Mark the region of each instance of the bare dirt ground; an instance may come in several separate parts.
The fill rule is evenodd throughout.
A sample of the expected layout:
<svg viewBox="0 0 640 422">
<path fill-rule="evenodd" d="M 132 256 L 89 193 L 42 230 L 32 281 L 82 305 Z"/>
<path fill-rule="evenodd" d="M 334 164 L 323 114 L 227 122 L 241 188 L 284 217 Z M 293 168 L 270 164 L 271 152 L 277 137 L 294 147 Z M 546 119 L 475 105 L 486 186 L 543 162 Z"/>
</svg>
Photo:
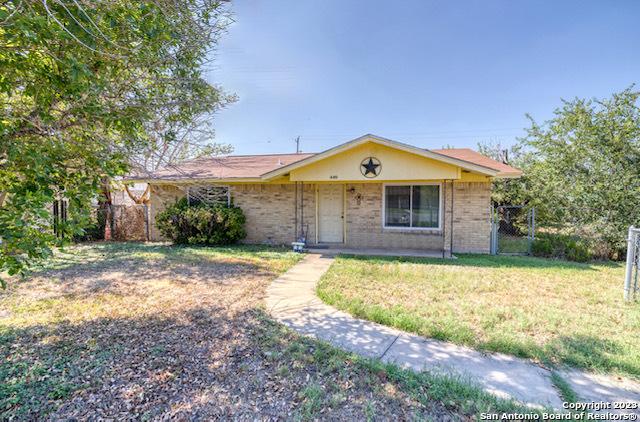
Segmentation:
<svg viewBox="0 0 640 422">
<path fill-rule="evenodd" d="M 248 420 L 328 419 L 345 420 L 467 419 L 470 414 L 455 403 L 444 404 L 420 393 L 420 385 L 408 392 L 381 367 L 363 365 L 346 354 L 309 339 L 303 339 L 270 320 L 261 308 L 266 285 L 298 259 L 292 253 L 254 248 L 174 248 L 167 246 L 97 244 L 73 248 L 26 281 L 13 281 L 8 291 L 0 293 L 0 418 L 20 420 L 200 420 L 223 419 Z"/>
</svg>

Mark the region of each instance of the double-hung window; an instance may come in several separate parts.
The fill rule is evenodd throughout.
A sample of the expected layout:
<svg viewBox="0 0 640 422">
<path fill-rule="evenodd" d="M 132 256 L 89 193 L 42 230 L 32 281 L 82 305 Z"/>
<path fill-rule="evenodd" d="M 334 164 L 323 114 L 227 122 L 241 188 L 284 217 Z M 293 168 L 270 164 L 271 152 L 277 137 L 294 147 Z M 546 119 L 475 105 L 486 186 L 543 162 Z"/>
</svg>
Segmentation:
<svg viewBox="0 0 640 422">
<path fill-rule="evenodd" d="M 384 206 L 385 204 L 384 226 L 388 228 L 406 228 L 439 229 L 441 212 L 440 188 L 439 184 L 428 184 L 423 185 L 384 185 Z"/>
</svg>

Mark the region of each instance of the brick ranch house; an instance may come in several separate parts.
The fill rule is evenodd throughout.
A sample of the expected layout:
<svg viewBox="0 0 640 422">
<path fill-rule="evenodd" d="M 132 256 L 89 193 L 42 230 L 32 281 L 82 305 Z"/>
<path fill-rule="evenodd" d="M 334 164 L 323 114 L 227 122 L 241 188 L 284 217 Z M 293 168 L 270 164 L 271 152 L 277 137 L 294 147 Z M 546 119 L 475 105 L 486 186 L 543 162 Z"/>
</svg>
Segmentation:
<svg viewBox="0 0 640 422">
<path fill-rule="evenodd" d="M 229 156 L 193 160 L 161 170 L 137 182 L 150 183 L 150 240 L 163 240 L 154 223 L 157 214 L 168 204 L 184 196 L 199 197 L 214 189 L 225 196 L 229 202 L 241 208 L 246 216 L 247 243 L 288 244 L 304 236 L 308 245 L 330 245 L 351 248 L 405 248 L 441 251 L 446 254 L 453 252 L 490 253 L 491 180 L 495 178 L 512 178 L 521 176 L 521 171 L 468 149 L 450 149 L 428 150 L 372 135 L 366 135 L 319 153 Z"/>
</svg>

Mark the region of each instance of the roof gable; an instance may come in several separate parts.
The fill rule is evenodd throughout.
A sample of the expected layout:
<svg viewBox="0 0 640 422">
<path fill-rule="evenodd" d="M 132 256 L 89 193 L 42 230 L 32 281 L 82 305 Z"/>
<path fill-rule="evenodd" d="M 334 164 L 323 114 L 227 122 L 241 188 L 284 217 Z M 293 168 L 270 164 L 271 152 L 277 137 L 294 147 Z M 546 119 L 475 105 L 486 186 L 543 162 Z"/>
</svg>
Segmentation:
<svg viewBox="0 0 640 422">
<path fill-rule="evenodd" d="M 488 176 L 495 176 L 500 172 L 492 168 L 465 161 L 461 159 L 419 148 L 406 144 L 384 138 L 372 134 L 368 134 L 363 136 L 302 160 L 264 174 L 262 178 L 268 180 L 281 176 L 291 171 L 346 151 L 368 142 L 376 143 L 431 159 L 458 166 L 465 170 L 472 171 Z"/>
<path fill-rule="evenodd" d="M 305 160 L 305 164 L 293 169 L 289 168 L 287 176 L 290 181 L 315 182 L 327 182 L 338 181 L 361 182 L 377 181 L 382 182 L 394 182 L 406 180 L 428 180 L 461 179 L 461 170 L 458 166 L 379 143 L 373 142 L 365 142 L 319 160 Z M 367 166 L 370 159 L 375 165 L 375 170 L 367 174 Z"/>
</svg>

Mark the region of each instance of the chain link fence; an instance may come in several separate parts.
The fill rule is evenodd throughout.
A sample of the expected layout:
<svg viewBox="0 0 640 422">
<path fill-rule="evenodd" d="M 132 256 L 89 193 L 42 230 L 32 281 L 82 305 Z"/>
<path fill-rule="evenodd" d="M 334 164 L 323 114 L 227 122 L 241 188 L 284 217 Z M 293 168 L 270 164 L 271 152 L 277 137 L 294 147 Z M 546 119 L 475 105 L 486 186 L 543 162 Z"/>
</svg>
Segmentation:
<svg viewBox="0 0 640 422">
<path fill-rule="evenodd" d="M 638 269 L 640 265 L 640 229 L 632 226 L 629 229 L 627 243 L 628 241 L 624 290 L 624 299 L 628 301 L 636 300 L 639 289 L 638 282 L 639 273 L 638 275 Z"/>
<path fill-rule="evenodd" d="M 522 206 L 498 206 L 493 208 L 492 215 L 491 252 L 494 254 L 508 254 L 521 255 L 530 254 L 534 238 L 535 228 L 535 209 Z"/>
</svg>

